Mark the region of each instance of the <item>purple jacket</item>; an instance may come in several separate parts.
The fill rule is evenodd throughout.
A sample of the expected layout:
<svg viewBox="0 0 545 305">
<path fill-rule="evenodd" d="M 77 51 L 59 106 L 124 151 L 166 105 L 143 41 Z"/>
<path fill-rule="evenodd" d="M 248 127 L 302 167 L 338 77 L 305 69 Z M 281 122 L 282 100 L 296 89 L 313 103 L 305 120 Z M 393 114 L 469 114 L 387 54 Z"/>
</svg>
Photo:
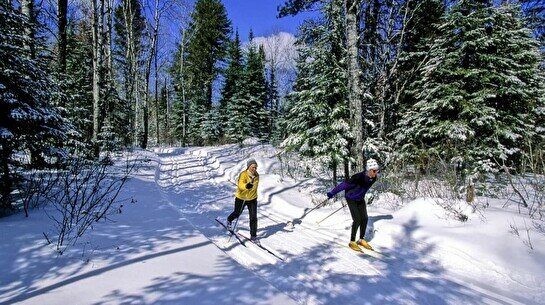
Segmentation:
<svg viewBox="0 0 545 305">
<path fill-rule="evenodd" d="M 356 201 L 364 201 L 365 195 L 369 189 L 376 181 L 376 178 L 369 178 L 365 172 L 361 172 L 356 174 L 355 174 L 347 181 L 345 181 L 336 186 L 331 192 L 334 195 L 342 191 L 345 191 L 345 198 Z"/>
</svg>

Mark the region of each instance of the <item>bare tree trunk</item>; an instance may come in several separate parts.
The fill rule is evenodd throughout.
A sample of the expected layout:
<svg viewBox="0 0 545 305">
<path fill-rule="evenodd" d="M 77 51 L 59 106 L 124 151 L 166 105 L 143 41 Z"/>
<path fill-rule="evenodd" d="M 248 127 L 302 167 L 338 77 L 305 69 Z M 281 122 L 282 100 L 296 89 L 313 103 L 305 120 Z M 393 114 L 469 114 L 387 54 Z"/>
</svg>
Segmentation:
<svg viewBox="0 0 545 305">
<path fill-rule="evenodd" d="M 98 141 L 98 136 L 100 132 L 101 97 L 102 73 L 102 68 L 103 60 L 102 56 L 103 48 L 103 33 L 104 5 L 104 0 L 92 0 L 92 24 L 93 54 L 93 134 L 92 138 L 95 148 L 95 156 L 98 157 L 99 150 Z"/>
<path fill-rule="evenodd" d="M 139 128 L 138 122 L 139 112 L 139 105 L 137 83 L 138 82 L 137 75 L 137 63 L 136 48 L 134 38 L 135 35 L 134 30 L 134 13 L 131 1 L 123 0 L 123 11 L 126 33 L 126 43 L 125 60 L 128 65 L 125 77 L 126 89 L 126 98 L 128 102 L 133 104 L 134 112 L 132 115 L 132 120 L 133 144 L 138 144 Z"/>
<path fill-rule="evenodd" d="M 58 4 L 57 12 L 58 22 L 58 69 L 59 73 L 64 74 L 66 73 L 66 63 L 67 41 L 67 18 L 68 0 L 58 0 L 57 4 Z"/>
<path fill-rule="evenodd" d="M 165 77 L 164 83 L 165 101 L 166 116 L 165 121 L 165 129 L 164 133 L 168 138 L 168 144 L 172 146 L 172 143 L 170 133 L 170 112 L 169 93 L 167 87 L 167 81 Z"/>
<path fill-rule="evenodd" d="M 333 179 L 332 184 L 335 185 L 336 185 L 338 179 L 337 174 L 337 161 L 333 161 L 332 166 L 332 175 Z"/>
<path fill-rule="evenodd" d="M 182 106 L 184 110 L 183 109 L 182 120 L 182 146 L 185 146 L 186 132 L 186 115 L 185 111 L 186 103 L 185 96 L 184 65 L 185 39 L 186 31 L 184 28 L 182 31 L 182 43 L 181 47 L 180 66 L 180 78 L 182 94 Z"/>
<path fill-rule="evenodd" d="M 113 66 L 112 47 L 112 32 L 113 34 L 112 26 L 112 22 L 113 0 L 107 0 L 106 19 L 106 25 L 105 44 L 106 48 L 105 49 L 105 57 L 107 72 L 106 70 L 108 81 L 110 85 L 114 86 Z"/>
<path fill-rule="evenodd" d="M 57 0 L 57 14 L 58 36 L 57 68 L 58 76 L 61 81 L 65 78 L 67 61 L 67 18 L 68 0 Z M 66 107 L 66 100 L 61 94 L 57 99 L 58 107 Z"/>
<path fill-rule="evenodd" d="M 343 168 L 345 180 L 348 180 L 350 177 L 350 168 L 348 160 L 345 160 L 343 164 Z"/>
<path fill-rule="evenodd" d="M 26 50 L 26 54 L 28 54 L 29 58 L 35 58 L 36 53 L 34 41 L 35 31 L 35 18 L 34 5 L 33 0 L 21 0 L 21 10 L 22 14 L 26 17 L 28 21 L 31 26 L 25 26 L 23 31 L 27 38 L 24 43 L 24 49 Z"/>
<path fill-rule="evenodd" d="M 158 52 L 155 52 L 154 59 L 154 73 L 155 93 L 155 109 L 156 109 L 155 113 L 156 133 L 156 142 L 158 145 L 160 141 L 159 118 L 159 98 L 158 77 Z"/>
<path fill-rule="evenodd" d="M 353 132 L 354 142 L 351 147 L 352 153 L 356 161 L 355 167 L 359 169 L 363 168 L 363 156 L 362 152 L 363 144 L 363 115 L 362 94 L 360 77 L 361 75 L 361 70 L 358 59 L 359 31 L 359 11 L 361 4 L 361 0 L 344 0 L 346 15 L 346 22 L 348 58 L 348 94 L 351 116 L 353 123 Z"/>
<path fill-rule="evenodd" d="M 0 138 L 0 145 L 3 147 L 0 150 L 0 176 L 2 188 L 1 186 L 0 191 L 1 198 L 0 203 L 0 210 L 6 210 L 12 208 L 11 199 L 11 193 L 13 188 L 13 184 L 10 172 L 10 167 L 9 160 L 12 153 L 11 147 L 4 141 Z"/>
<path fill-rule="evenodd" d="M 154 21 L 153 30 L 151 38 L 151 48 L 149 56 L 147 59 L 145 74 L 145 96 L 143 108 L 143 121 L 144 133 L 143 137 L 142 148 L 146 148 L 147 146 L 149 130 L 148 108 L 149 102 L 149 89 L 150 85 L 151 65 L 153 60 L 155 56 L 157 45 L 160 15 L 159 10 L 159 0 L 155 0 L 155 4 L 154 9 L 155 9 L 154 16 Z"/>
<path fill-rule="evenodd" d="M 112 43 L 112 39 L 113 27 L 112 22 L 113 14 L 112 16 L 114 0 L 105 0 L 106 2 L 104 28 L 104 66 L 104 85 L 107 89 L 104 104 L 102 107 L 102 114 L 103 120 L 107 123 L 102 123 L 112 126 L 114 119 L 114 100 L 110 97 L 115 94 L 115 78 L 113 70 Z"/>
<path fill-rule="evenodd" d="M 36 31 L 36 14 L 34 6 L 33 0 L 21 0 L 21 12 L 27 19 L 28 24 L 24 27 L 23 31 L 25 38 L 23 43 L 23 47 L 25 51 L 24 57 L 25 56 L 30 59 L 36 59 L 37 52 L 36 51 L 35 35 Z M 46 163 L 44 158 L 32 145 L 29 147 L 30 153 L 30 158 L 32 166 L 35 168 L 43 167 Z"/>
<path fill-rule="evenodd" d="M 379 128 L 378 137 L 384 139 L 387 129 L 387 117 L 392 105 L 392 101 L 386 101 L 386 92 L 391 92 L 391 78 L 395 73 L 399 56 L 399 52 L 404 35 L 406 24 L 406 9 L 401 26 L 400 33 L 395 29 L 396 13 L 396 8 L 392 4 L 388 18 L 388 25 L 386 29 L 386 38 L 385 42 L 386 46 L 380 48 L 381 52 L 379 57 L 384 64 L 382 66 L 377 83 L 378 90 L 376 95 L 379 102 Z M 392 46 L 397 34 L 398 36 L 399 34 L 401 42 L 398 42 L 398 46 Z M 392 56 L 392 52 L 397 54 Z"/>
<path fill-rule="evenodd" d="M 375 83 L 375 99 L 377 107 L 378 132 L 376 136 L 380 139 L 383 139 L 386 133 L 386 120 L 387 122 L 386 112 L 388 107 L 386 99 L 387 88 L 389 84 L 388 81 L 388 76 L 389 68 L 392 66 L 390 53 L 392 46 L 390 45 L 392 36 L 394 21 L 396 20 L 394 14 L 394 3 L 390 4 L 389 14 L 385 22 L 381 13 L 382 9 L 381 4 L 375 0 L 374 3 L 372 19 L 374 22 L 374 27 L 370 30 L 377 34 L 383 27 L 386 33 L 385 37 L 374 37 L 370 42 L 370 48 L 372 48 L 374 54 L 373 61 L 374 70 L 377 71 Z M 383 26 L 383 22 L 387 24 Z"/>
<path fill-rule="evenodd" d="M 137 145 L 141 144 L 140 140 L 141 134 L 141 119 L 140 121 L 141 113 L 141 98 L 139 89 L 140 87 L 140 77 L 138 74 L 138 68 L 137 59 L 135 47 L 133 49 L 135 52 L 131 56 L 132 67 L 131 78 L 134 81 L 132 91 L 135 108 L 134 113 L 134 124 L 135 140 L 134 144 Z"/>
</svg>

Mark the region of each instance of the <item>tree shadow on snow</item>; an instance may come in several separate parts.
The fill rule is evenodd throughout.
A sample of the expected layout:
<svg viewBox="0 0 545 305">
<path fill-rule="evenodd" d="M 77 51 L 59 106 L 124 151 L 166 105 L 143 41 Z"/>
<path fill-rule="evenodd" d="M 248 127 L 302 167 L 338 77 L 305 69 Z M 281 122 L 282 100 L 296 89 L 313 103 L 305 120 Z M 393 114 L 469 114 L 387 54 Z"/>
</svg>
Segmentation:
<svg viewBox="0 0 545 305">
<path fill-rule="evenodd" d="M 243 266 L 224 255 L 216 262 L 214 275 L 180 272 L 156 278 L 140 292 L 135 294 L 115 290 L 94 304 L 200 304 L 204 305 L 231 304 L 263 304 L 281 291 L 302 304 L 437 304 L 476 304 L 491 303 L 508 304 L 491 295 L 482 287 L 478 291 L 470 286 L 465 286 L 445 276 L 445 270 L 431 255 L 434 250 L 434 243 L 413 236 L 419 227 L 418 219 L 412 219 L 403 225 L 402 233 L 394 237 L 394 247 L 382 250 L 388 255 L 361 255 L 337 244 L 317 241 L 296 256 L 288 249 L 272 249 L 286 259 L 286 263 L 267 264 L 256 266 L 246 272 L 239 272 Z M 193 188 L 191 183 L 177 183 L 161 189 L 161 198 L 154 198 L 155 194 L 142 194 L 142 189 L 155 187 L 155 181 L 132 181 L 132 189 L 125 195 L 140 195 L 138 204 L 147 204 L 150 208 L 164 209 L 163 213 L 172 213 L 172 206 L 180 213 L 180 218 L 187 218 L 195 230 L 182 229 L 175 223 L 165 223 L 160 212 L 147 215 L 131 215 L 130 203 L 125 209 L 130 221 L 119 220 L 102 224 L 108 228 L 92 234 L 100 240 L 100 245 L 93 250 L 93 245 L 86 249 L 86 255 L 108 262 L 107 267 L 85 272 L 86 264 L 81 262 L 82 256 L 74 255 L 66 259 L 66 263 L 76 266 L 70 274 L 57 267 L 54 256 L 44 257 L 40 250 L 44 245 L 28 246 L 32 239 L 26 235 L 10 237 L 8 242 L 0 243 L 0 266 L 4 267 L 0 283 L 0 294 L 14 294 L 7 303 L 27 300 L 32 297 L 130 264 L 202 246 L 198 244 L 162 250 L 162 245 L 203 234 L 209 238 L 224 234 L 213 219 L 218 216 L 226 217 L 233 209 L 233 188 L 226 183 L 218 184 L 201 182 Z M 274 224 L 257 229 L 263 239 L 283 232 L 287 239 L 291 233 L 297 238 L 297 226 L 293 232 L 287 233 L 283 224 L 270 218 Z M 392 215 L 380 215 L 369 218 L 370 239 L 375 235 L 374 224 L 378 220 L 392 219 Z M 57 277 L 62 279 L 53 285 L 39 287 L 40 281 Z M 12 263 L 17 261 L 17 254 L 29 258 L 24 268 Z M 280 191 L 270 194 L 265 204 L 270 204 L 273 196 Z M 134 254 L 144 251 L 150 254 L 139 257 Z M 244 211 L 242 220 L 247 220 L 247 210 Z M 263 285 L 262 278 L 273 286 Z M 197 170 L 193 175 L 206 175 Z M 153 295 L 155 300 L 149 301 L 148 295 Z M 26 250 L 36 254 L 25 255 Z M 233 242 L 230 247 L 241 246 Z M 197 176 L 186 176 L 203 180 Z"/>
<path fill-rule="evenodd" d="M 508 303 L 459 283 L 448 279 L 444 275 L 445 271 L 439 263 L 430 256 L 434 249 L 433 244 L 422 243 L 413 237 L 413 233 L 419 228 L 417 220 L 413 219 L 404 225 L 403 234 L 396 238 L 395 247 L 387 250 L 388 256 L 380 256 L 362 255 L 340 247 L 336 244 L 318 244 L 301 255 L 290 257 L 287 253 L 288 260 L 285 265 L 267 265 L 256 271 L 260 274 L 275 274 L 269 281 L 295 299 L 302 303 L 310 302 L 317 304 L 475 304 L 481 304 L 492 301 L 501 304 Z M 341 268 L 329 269 L 329 262 L 340 261 L 347 264 L 345 270 Z"/>
</svg>

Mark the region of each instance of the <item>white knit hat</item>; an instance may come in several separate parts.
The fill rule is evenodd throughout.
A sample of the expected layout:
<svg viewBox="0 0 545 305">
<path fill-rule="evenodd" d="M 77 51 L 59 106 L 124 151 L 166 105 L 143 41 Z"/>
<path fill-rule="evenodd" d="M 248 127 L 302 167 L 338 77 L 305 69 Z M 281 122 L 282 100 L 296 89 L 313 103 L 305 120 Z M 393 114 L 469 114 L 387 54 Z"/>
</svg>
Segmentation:
<svg viewBox="0 0 545 305">
<path fill-rule="evenodd" d="M 379 166 L 376 160 L 371 158 L 372 159 L 368 159 L 366 165 L 367 170 L 378 170 L 379 168 Z"/>
</svg>

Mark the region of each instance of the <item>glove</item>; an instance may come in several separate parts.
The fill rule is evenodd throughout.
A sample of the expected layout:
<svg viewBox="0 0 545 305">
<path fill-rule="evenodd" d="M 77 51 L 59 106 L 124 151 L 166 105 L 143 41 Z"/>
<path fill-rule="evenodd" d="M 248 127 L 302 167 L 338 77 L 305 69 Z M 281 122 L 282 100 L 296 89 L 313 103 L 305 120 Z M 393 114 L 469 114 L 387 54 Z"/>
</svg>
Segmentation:
<svg viewBox="0 0 545 305">
<path fill-rule="evenodd" d="M 245 189 L 250 189 L 254 186 L 253 185 L 252 183 L 247 183 L 245 187 L 247 188 Z"/>
<path fill-rule="evenodd" d="M 330 199 L 334 197 L 334 194 L 332 192 L 328 192 L 327 195 L 328 199 Z"/>
</svg>

